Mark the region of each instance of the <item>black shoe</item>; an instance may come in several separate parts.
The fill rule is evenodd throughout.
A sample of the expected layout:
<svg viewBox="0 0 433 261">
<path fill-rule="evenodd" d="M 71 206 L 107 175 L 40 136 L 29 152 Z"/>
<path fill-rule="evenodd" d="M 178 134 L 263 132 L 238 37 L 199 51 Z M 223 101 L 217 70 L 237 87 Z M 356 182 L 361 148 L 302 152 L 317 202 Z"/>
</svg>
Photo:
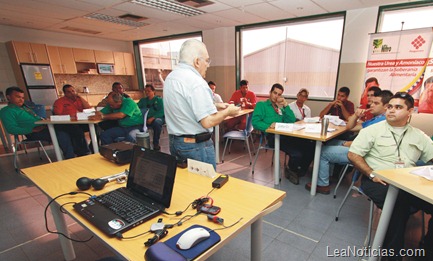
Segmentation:
<svg viewBox="0 0 433 261">
<path fill-rule="evenodd" d="M 299 183 L 299 177 L 297 173 L 293 171 L 286 167 L 285 170 L 285 177 L 292 183 L 296 185 L 300 184 Z"/>
</svg>

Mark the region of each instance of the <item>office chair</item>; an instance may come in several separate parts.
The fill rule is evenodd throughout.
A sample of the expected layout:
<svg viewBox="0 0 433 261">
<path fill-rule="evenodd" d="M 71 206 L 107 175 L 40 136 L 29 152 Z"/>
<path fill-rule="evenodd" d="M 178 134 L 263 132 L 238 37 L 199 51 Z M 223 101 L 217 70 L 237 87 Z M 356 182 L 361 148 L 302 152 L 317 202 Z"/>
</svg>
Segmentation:
<svg viewBox="0 0 433 261">
<path fill-rule="evenodd" d="M 15 134 L 14 137 L 14 148 L 13 146 L 14 154 L 14 163 L 15 171 L 18 172 L 19 172 L 18 161 L 18 147 L 23 144 L 26 155 L 27 153 L 27 149 L 26 145 L 31 144 L 37 144 L 38 146 L 37 148 L 38 150 L 39 157 L 42 161 L 42 159 L 41 153 L 39 147 L 42 149 L 46 157 L 49 161 L 51 164 L 52 162 L 45 149 L 43 145 L 41 140 L 25 140 L 27 139 L 20 140 L 19 135 Z"/>
<path fill-rule="evenodd" d="M 369 246 L 371 241 L 371 237 L 373 218 L 374 202 L 363 192 L 361 187 L 358 187 L 354 185 L 359 179 L 362 175 L 358 170 L 355 170 L 355 171 L 352 178 L 351 184 L 348 189 L 345 196 L 342 201 L 338 209 L 336 214 L 335 221 L 338 221 L 341 210 L 347 199 L 352 191 L 356 191 L 357 192 L 361 195 L 365 197 L 370 201 L 369 218 L 368 231 L 364 242 L 364 246 Z M 347 163 L 346 167 L 349 165 Z"/>
<path fill-rule="evenodd" d="M 334 196 L 333 194 L 334 199 L 336 198 L 336 194 L 339 187 L 342 181 L 347 173 L 348 168 L 351 167 L 353 168 L 353 165 L 349 163 L 344 166 L 344 167 L 341 171 L 339 176 L 339 180 L 334 190 Z"/>
<path fill-rule="evenodd" d="M 251 151 L 250 149 L 249 142 L 251 139 L 251 143 L 253 147 L 253 152 L 255 151 L 254 144 L 251 133 L 252 133 L 253 129 L 252 124 L 252 115 L 246 115 L 247 119 L 247 122 L 246 127 L 244 130 L 236 131 L 230 131 L 224 134 L 223 138 L 227 139 L 226 140 L 223 152 L 222 158 L 222 162 L 224 162 L 224 157 L 227 146 L 230 141 L 229 150 L 229 154 L 230 152 L 230 148 L 233 140 L 241 140 L 245 142 L 246 143 L 250 159 L 250 166 L 252 163 Z"/>
</svg>

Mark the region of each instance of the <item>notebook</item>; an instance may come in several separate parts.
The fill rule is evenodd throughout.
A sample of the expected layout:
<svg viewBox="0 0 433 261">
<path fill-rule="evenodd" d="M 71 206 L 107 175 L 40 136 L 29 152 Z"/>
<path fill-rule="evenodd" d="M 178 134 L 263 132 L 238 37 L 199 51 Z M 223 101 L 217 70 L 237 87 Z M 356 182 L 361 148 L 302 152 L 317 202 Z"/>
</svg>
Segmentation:
<svg viewBox="0 0 433 261">
<path fill-rule="evenodd" d="M 84 201 L 74 204 L 74 209 L 87 220 L 108 235 L 113 237 L 116 233 L 123 232 L 147 221 L 158 215 L 166 208 L 170 206 L 176 170 L 176 160 L 174 156 L 138 146 L 134 146 L 133 153 L 126 186 L 103 194 L 98 196 L 94 196 Z"/>
</svg>

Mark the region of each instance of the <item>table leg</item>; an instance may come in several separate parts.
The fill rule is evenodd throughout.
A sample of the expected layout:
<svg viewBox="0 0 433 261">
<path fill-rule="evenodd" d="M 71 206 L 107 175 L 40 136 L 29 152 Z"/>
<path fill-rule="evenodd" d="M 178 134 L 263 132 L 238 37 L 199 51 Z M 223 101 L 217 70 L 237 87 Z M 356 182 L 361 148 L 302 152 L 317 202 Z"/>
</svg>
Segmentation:
<svg viewBox="0 0 433 261">
<path fill-rule="evenodd" d="M 68 232 L 66 222 L 63 215 L 63 214 L 60 210 L 59 205 L 55 202 L 53 202 L 50 207 L 57 230 L 57 231 L 62 233 L 69 237 L 70 237 L 69 230 Z M 74 260 L 76 257 L 74 249 L 72 243 L 72 241 L 68 239 L 61 235 L 59 235 L 59 239 L 64 256 L 65 260 L 69 261 L 70 260 Z"/>
<path fill-rule="evenodd" d="M 310 195 L 314 196 L 316 193 L 316 189 L 318 176 L 320 160 L 322 143 L 321 141 L 316 141 L 313 168 L 312 178 L 312 182 L 311 186 Z"/>
<path fill-rule="evenodd" d="M 96 132 L 95 128 L 95 124 L 93 123 L 89 123 L 89 128 L 91 140 L 92 142 L 93 150 L 95 154 L 99 153 L 99 148 L 97 140 Z"/>
<path fill-rule="evenodd" d="M 216 163 L 220 163 L 220 129 L 218 124 L 214 127 L 215 141 L 215 147 Z"/>
<path fill-rule="evenodd" d="M 262 246 L 262 218 L 258 218 L 251 226 L 251 260 L 254 261 L 259 261 L 261 260 Z"/>
<path fill-rule="evenodd" d="M 274 142 L 274 185 L 278 185 L 279 184 L 280 176 L 280 136 L 279 134 L 275 134 L 274 137 L 275 141 Z"/>
<path fill-rule="evenodd" d="M 63 160 L 62 156 L 62 152 L 61 152 L 57 138 L 54 126 L 54 124 L 48 124 L 48 127 L 50 135 L 54 148 L 57 160 L 57 161 L 61 161 Z"/>
<path fill-rule="evenodd" d="M 378 260 L 379 256 L 378 255 L 379 248 L 382 244 L 386 234 L 391 216 L 393 212 L 393 210 L 398 194 L 399 189 L 391 185 L 389 186 L 382 211 L 374 239 L 371 249 L 371 255 L 368 260 L 371 261 Z"/>
</svg>

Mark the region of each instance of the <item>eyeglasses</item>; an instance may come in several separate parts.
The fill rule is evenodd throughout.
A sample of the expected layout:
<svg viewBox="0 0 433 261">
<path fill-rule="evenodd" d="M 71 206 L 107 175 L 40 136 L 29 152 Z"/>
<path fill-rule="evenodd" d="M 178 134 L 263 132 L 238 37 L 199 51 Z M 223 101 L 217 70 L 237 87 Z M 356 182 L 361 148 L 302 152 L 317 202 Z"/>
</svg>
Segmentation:
<svg viewBox="0 0 433 261">
<path fill-rule="evenodd" d="M 396 96 L 397 96 L 401 98 L 405 98 L 409 95 L 408 94 L 407 92 L 397 92 L 393 95 Z"/>
<path fill-rule="evenodd" d="M 209 67 L 211 63 L 211 59 L 209 58 L 205 59 L 202 57 L 199 58 L 203 60 L 208 64 Z"/>
</svg>

